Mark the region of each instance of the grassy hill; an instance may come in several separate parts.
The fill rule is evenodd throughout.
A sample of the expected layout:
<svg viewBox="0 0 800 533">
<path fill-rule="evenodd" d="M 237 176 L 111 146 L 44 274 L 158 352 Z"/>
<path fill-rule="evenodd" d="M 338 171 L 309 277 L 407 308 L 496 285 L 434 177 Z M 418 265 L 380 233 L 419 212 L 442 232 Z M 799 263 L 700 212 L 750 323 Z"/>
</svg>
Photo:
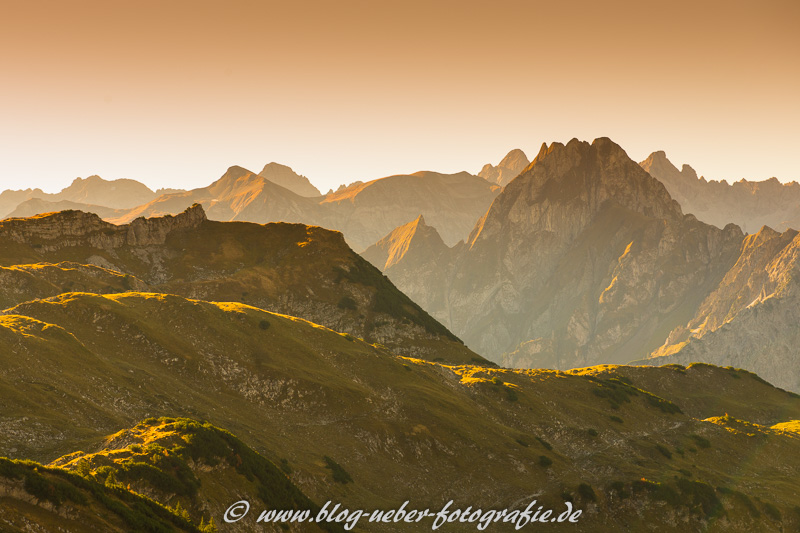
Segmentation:
<svg viewBox="0 0 800 533">
<path fill-rule="evenodd" d="M 800 399 L 741 371 L 701 365 L 689 367 L 600 367 L 569 372 L 502 369 L 469 365 L 453 366 L 394 355 L 386 349 L 306 321 L 237 303 L 213 303 L 156 293 L 70 294 L 24 303 L 6 311 L 0 321 L 0 394 L 4 405 L 0 454 L 49 462 L 71 453 L 56 463 L 74 468 L 85 458 L 93 477 L 104 465 L 117 470 L 151 456 L 129 446 L 181 448 L 181 427 L 208 428 L 185 421 L 152 420 L 109 438 L 104 437 L 151 417 L 192 417 L 229 430 L 273 465 L 289 464 L 291 482 L 312 501 L 336 500 L 353 508 L 392 508 L 409 499 L 417 507 L 439 508 L 451 498 L 461 507 L 506 508 L 536 500 L 556 508 L 567 497 L 585 512 L 578 531 L 785 531 L 799 526 L 800 440 L 795 429 L 800 416 Z M 133 478 L 130 484 L 172 506 L 178 500 L 194 520 L 213 505 L 185 496 L 172 497 Z M 231 484 L 214 487 L 195 474 L 220 503 Z M 340 466 L 352 482 L 338 483 L 327 459 Z"/>
</svg>

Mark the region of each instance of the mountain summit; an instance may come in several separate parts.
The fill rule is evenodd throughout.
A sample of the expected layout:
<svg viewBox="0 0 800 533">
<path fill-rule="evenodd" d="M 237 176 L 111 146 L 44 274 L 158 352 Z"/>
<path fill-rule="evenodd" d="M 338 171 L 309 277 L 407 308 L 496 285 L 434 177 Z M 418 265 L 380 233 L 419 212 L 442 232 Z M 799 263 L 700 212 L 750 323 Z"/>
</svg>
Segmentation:
<svg viewBox="0 0 800 533">
<path fill-rule="evenodd" d="M 503 187 L 521 173 L 531 163 L 523 151 L 519 149 L 514 149 L 509 152 L 500 162 L 496 167 L 489 164 L 484 165 L 478 176 Z"/>
<path fill-rule="evenodd" d="M 258 175 L 287 189 L 302 197 L 317 197 L 322 195 L 320 191 L 304 176 L 299 175 L 293 171 L 290 167 L 273 162 L 266 165 Z"/>
<path fill-rule="evenodd" d="M 448 248 L 441 238 L 436 229 L 426 224 L 424 219 L 421 215 L 414 220 L 397 228 L 387 236 L 363 252 L 362 256 L 384 272 L 400 262 L 424 262 L 431 258 L 431 253 L 436 254 L 445 252 Z M 411 258 L 410 256 L 420 253 L 425 255 L 420 258 Z"/>
<path fill-rule="evenodd" d="M 415 278 L 394 275 L 405 262 L 400 259 L 386 274 L 405 292 L 481 354 L 510 366 L 567 368 L 600 363 L 624 362 L 642 357 L 659 346 L 669 330 L 687 322 L 703 298 L 710 293 L 734 261 L 743 233 L 733 225 L 721 230 L 699 222 L 695 217 L 683 214 L 664 186 L 628 157 L 624 150 L 605 137 L 590 143 L 575 140 L 543 146 L 527 170 L 510 182 L 475 226 L 467 243 L 414 268 L 421 273 Z"/>
</svg>

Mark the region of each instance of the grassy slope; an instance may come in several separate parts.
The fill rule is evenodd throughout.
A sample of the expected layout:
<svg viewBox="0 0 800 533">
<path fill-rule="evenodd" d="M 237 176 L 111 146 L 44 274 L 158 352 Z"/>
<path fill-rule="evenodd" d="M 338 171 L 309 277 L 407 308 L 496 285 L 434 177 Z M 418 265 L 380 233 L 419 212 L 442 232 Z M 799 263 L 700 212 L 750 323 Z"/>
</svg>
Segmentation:
<svg viewBox="0 0 800 533">
<path fill-rule="evenodd" d="M 2 454 L 46 460 L 89 446 L 98 438 L 149 416 L 194 416 L 229 429 L 274 463 L 285 457 L 293 467 L 295 484 L 315 501 L 336 500 L 369 508 L 391 507 L 406 500 L 437 507 L 451 498 L 464 505 L 506 506 L 535 494 L 555 505 L 565 492 L 587 509 L 586 531 L 650 523 L 688 523 L 686 531 L 704 527 L 703 516 L 724 530 L 778 530 L 767 504 L 780 511 L 785 528 L 797 523 L 792 510 L 798 504 L 800 440 L 794 432 L 770 427 L 800 419 L 800 399 L 749 377 L 731 378 L 731 370 L 702 367 L 702 380 L 694 369 L 606 367 L 600 371 L 572 372 L 510 370 L 471 366 L 454 367 L 394 356 L 384 350 L 299 319 L 272 314 L 240 304 L 214 304 L 165 295 L 128 293 L 117 295 L 71 294 L 18 306 L 3 317 L 0 341 L 4 347 L 0 385 L 4 402 Z M 325 455 L 342 465 L 355 481 L 344 485 L 333 481 Z M 730 418 L 758 423 L 747 431 L 736 430 Z M 698 382 L 720 397 L 715 404 L 698 391 Z M 764 398 L 761 408 L 740 401 L 742 397 Z M 597 502 L 588 501 L 582 482 L 591 485 Z M 719 519 L 716 500 L 728 514 Z M 553 463 L 543 467 L 542 455 Z M 643 478 L 662 485 L 645 485 Z"/>
</svg>

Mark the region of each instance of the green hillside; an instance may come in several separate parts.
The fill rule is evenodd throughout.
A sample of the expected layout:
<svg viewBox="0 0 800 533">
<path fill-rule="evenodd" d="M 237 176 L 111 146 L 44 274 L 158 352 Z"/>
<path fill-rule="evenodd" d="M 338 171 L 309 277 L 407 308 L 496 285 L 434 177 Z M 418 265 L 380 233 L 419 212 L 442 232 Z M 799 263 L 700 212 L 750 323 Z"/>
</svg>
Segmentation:
<svg viewBox="0 0 800 533">
<path fill-rule="evenodd" d="M 0 393 L 4 403 L 0 454 L 49 462 L 80 449 L 96 451 L 67 456 L 67 460 L 89 459 L 91 471 L 146 460 L 128 445 L 158 440 L 147 436 L 170 422 L 150 420 L 117 438 L 100 440 L 145 418 L 187 416 L 227 429 L 273 464 L 289 464 L 291 482 L 314 502 L 339 501 L 353 508 L 390 509 L 406 501 L 437 509 L 452 498 L 457 505 L 506 508 L 535 498 L 555 508 L 567 497 L 586 512 L 578 531 L 647 530 L 656 522 L 666 531 L 779 531 L 798 526 L 800 440 L 793 428 L 800 416 L 800 399 L 742 372 L 708 366 L 650 368 L 609 366 L 569 372 L 447 365 L 394 355 L 387 350 L 309 322 L 236 303 L 213 303 L 154 293 L 95 294 L 73 293 L 17 305 L 2 316 Z M 189 497 L 177 498 L 195 520 L 203 508 Z M 353 481 L 344 484 L 336 481 L 329 459 Z"/>
</svg>

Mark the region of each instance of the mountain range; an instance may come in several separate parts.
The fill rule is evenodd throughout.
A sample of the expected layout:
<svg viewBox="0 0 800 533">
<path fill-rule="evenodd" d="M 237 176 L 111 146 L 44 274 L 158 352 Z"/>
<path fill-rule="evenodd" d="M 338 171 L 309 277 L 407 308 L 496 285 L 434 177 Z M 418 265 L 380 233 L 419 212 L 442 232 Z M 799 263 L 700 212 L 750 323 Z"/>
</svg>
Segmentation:
<svg viewBox="0 0 800 533">
<path fill-rule="evenodd" d="M 781 232 L 790 228 L 800 228 L 800 184 L 796 182 L 782 183 L 775 178 L 762 181 L 749 181 L 742 179 L 731 184 L 724 181 L 708 181 L 698 175 L 690 165 L 683 165 L 680 171 L 667 158 L 665 152 L 660 151 L 652 153 L 641 165 L 649 173 L 664 184 L 671 196 L 679 202 L 685 212 L 695 215 L 698 219 L 721 228 L 730 223 L 735 223 L 748 233 L 756 233 L 765 225 Z"/>
<path fill-rule="evenodd" d="M 323 197 L 305 177 L 296 174 L 288 167 L 270 162 L 259 175 L 238 166 L 231 167 L 216 181 L 209 186 L 186 191 L 173 191 L 152 196 L 145 201 L 124 209 L 100 202 L 82 203 L 65 194 L 27 198 L 8 213 L 8 217 L 28 217 L 43 213 L 72 209 L 95 213 L 111 223 L 125 224 L 139 217 L 153 217 L 178 214 L 196 203 L 202 204 L 210 220 L 264 223 L 278 221 L 312 224 L 343 232 L 348 243 L 356 250 L 363 250 L 393 228 L 422 213 L 434 223 L 450 245 L 466 238 L 474 222 L 488 207 L 501 188 L 466 172 L 449 175 L 429 172 L 392 176 L 344 187 Z M 0 197 L 1 204 L 5 195 L 7 205 L 20 199 L 21 191 L 5 191 Z M 103 181 L 105 189 L 116 182 Z"/>
<path fill-rule="evenodd" d="M 526 171 L 509 183 L 475 226 L 467 242 L 449 248 L 421 218 L 399 227 L 362 253 L 408 295 L 476 351 L 505 366 L 523 368 L 571 368 L 595 364 L 636 362 L 651 364 L 700 361 L 747 368 L 790 390 L 800 390 L 794 293 L 796 232 L 791 229 L 780 235 L 767 227 L 750 237 L 732 222 L 720 228 L 684 213 L 665 186 L 635 163 L 609 139 L 597 139 L 591 145 L 574 140 L 567 144 L 545 145 Z M 647 160 L 659 164 L 658 156 Z"/>
<path fill-rule="evenodd" d="M 55 194 L 44 193 L 41 189 L 7 190 L 0 193 L 0 217 L 17 216 L 12 214 L 17 207 L 26 202 L 33 200 L 39 200 L 38 206 L 47 208 L 48 203 L 56 204 L 51 211 L 58 210 L 59 202 L 69 202 L 73 205 L 85 205 L 96 206 L 108 209 L 128 209 L 152 200 L 159 195 L 177 192 L 173 189 L 161 189 L 155 192 L 143 184 L 131 179 L 121 179 L 109 181 L 95 175 L 84 179 L 76 178 L 70 186 Z M 24 206 L 22 211 L 30 214 L 32 206 Z"/>
<path fill-rule="evenodd" d="M 786 531 L 800 528 L 800 397 L 762 379 L 788 388 L 794 367 L 796 232 L 764 229 L 750 236 L 731 223 L 720 229 L 683 212 L 666 188 L 609 139 L 543 146 L 534 161 L 502 188 L 474 175 L 422 173 L 359 183 L 324 196 L 303 196 L 237 166 L 209 187 L 157 196 L 113 224 L 95 214 L 71 210 L 0 221 L 0 435 L 0 530 L 213 531 L 229 504 L 244 499 L 271 509 L 316 509 L 329 499 L 352 509 L 392 509 L 408 500 L 413 507 L 439 509 L 451 498 L 456 507 L 524 509 L 530 502 L 560 510 L 568 500 L 584 514 L 574 531 Z M 374 206 L 391 206 L 393 197 L 404 219 L 357 255 L 340 232 L 304 223 L 242 221 L 272 208 L 287 218 L 308 209 L 395 224 L 393 217 Z M 411 212 L 421 203 L 456 208 L 488 201 L 465 240 L 444 239 L 433 215 Z M 254 519 L 224 528 L 228 531 L 263 531 Z M 363 524 L 364 531 L 396 531 L 395 524 Z M 366 241 L 377 229 L 351 221 Z M 506 364 L 541 368 L 501 368 L 481 356 Z M 407 527 L 408 531 L 430 530 L 430 522 Z M 638 366 L 596 363 L 624 362 L 644 358 Z M 759 367 L 760 376 L 736 366 Z"/>
<path fill-rule="evenodd" d="M 711 291 L 734 262 L 743 234 L 733 224 L 721 230 L 683 214 L 662 184 L 645 172 L 609 139 L 599 139 L 590 144 L 574 140 L 564 146 L 558 143 L 543 147 L 528 169 L 506 186 L 483 217 L 476 224 L 467 242 L 445 250 L 434 238 L 410 239 L 410 243 L 428 247 L 427 254 L 408 245 L 403 258 L 396 259 L 386 273 L 399 287 L 478 352 L 507 366 L 569 368 L 601 363 L 622 363 L 656 349 L 669 331 L 689 320 L 705 294 Z"/>
<path fill-rule="evenodd" d="M 569 368 L 599 363 L 666 362 L 665 355 L 687 363 L 694 360 L 739 366 L 760 373 L 782 387 L 800 391 L 799 376 L 783 367 L 796 360 L 791 293 L 792 261 L 758 262 L 751 257 L 774 258 L 768 226 L 745 241 L 746 232 L 762 222 L 773 223 L 789 243 L 794 209 L 800 209 L 799 185 L 776 182 L 706 182 L 686 164 L 680 172 L 661 152 L 655 152 L 636 168 L 621 148 L 601 138 L 591 145 L 575 142 L 545 146 L 531 164 L 520 149 L 510 151 L 497 166 L 485 165 L 479 176 L 422 172 L 355 183 L 322 196 L 308 179 L 277 163 L 267 164 L 259 175 L 234 166 L 209 187 L 157 194 L 128 180 L 108 182 L 96 177 L 77 181 L 52 199 L 32 198 L 20 203 L 11 215 L 25 217 L 66 208 L 92 211 L 108 221 L 121 225 L 140 217 L 176 215 L 196 203 L 203 204 L 210 220 L 267 222 L 274 220 L 313 224 L 342 231 L 348 244 L 359 251 L 415 302 L 478 353 L 506 366 Z M 340 319 L 250 298 L 255 305 L 296 314 L 354 334 L 364 334 L 372 325 L 344 326 Z M 74 200 L 107 201 L 112 188 L 134 187 L 129 198 L 151 200 L 132 208 L 85 204 Z M 774 306 L 777 318 L 766 325 L 745 317 L 755 307 Z M 2 192 L 7 201 L 34 193 L 30 190 Z M 747 349 L 742 336 L 757 340 L 758 349 Z M 466 361 L 479 356 L 467 351 L 455 360 Z M 761 279 L 784 279 L 779 286 Z M 730 294 L 744 301 L 731 306 Z"/>
</svg>

